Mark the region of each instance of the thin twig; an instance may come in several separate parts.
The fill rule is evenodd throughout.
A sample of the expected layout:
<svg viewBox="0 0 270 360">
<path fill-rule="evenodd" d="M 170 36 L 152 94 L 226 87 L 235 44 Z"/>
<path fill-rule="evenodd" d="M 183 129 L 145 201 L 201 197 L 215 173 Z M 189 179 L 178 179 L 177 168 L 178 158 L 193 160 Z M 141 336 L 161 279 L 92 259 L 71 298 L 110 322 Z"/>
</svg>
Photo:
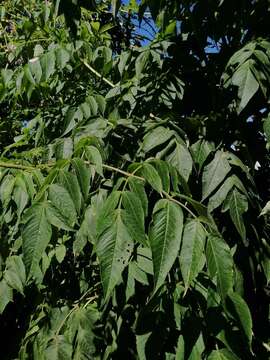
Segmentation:
<svg viewBox="0 0 270 360">
<path fill-rule="evenodd" d="M 163 194 L 171 201 L 179 205 L 192 215 L 192 217 L 197 218 L 197 216 L 184 204 L 174 198 L 167 193 L 168 192 L 162 191 Z"/>
<path fill-rule="evenodd" d="M 38 169 L 45 169 L 53 165 L 48 164 L 45 164 L 33 166 L 17 164 L 8 162 L 0 162 L 0 167 L 6 168 L 13 169 L 25 170 L 30 171 Z"/>
<path fill-rule="evenodd" d="M 0 167 L 11 169 L 14 169 L 32 171 L 38 169 L 47 169 L 54 166 L 57 163 L 46 164 L 42 164 L 33 166 L 27 165 L 23 165 L 14 163 L 6 162 L 1 162 L 0 160 Z M 102 163 L 102 167 L 110 171 L 117 172 L 128 177 L 132 177 L 142 181 L 146 181 L 145 180 L 144 178 L 125 171 L 115 167 L 109 165 L 103 164 Z M 94 164 L 87 161 L 85 162 L 90 165 L 94 165 Z"/>
<path fill-rule="evenodd" d="M 109 165 L 103 164 L 102 166 L 106 169 L 108 170 L 117 172 L 122 174 L 128 177 L 132 177 L 142 181 L 146 181 L 145 180 L 144 178 L 133 174 L 122 170 L 115 167 Z"/>
<path fill-rule="evenodd" d="M 10 163 L 6 162 L 0 162 L 0 167 L 15 169 L 31 171 L 37 169 L 46 169 L 51 167 L 55 165 L 57 163 L 49 164 L 45 164 L 33 166 L 28 166 L 17 164 Z M 141 181 L 146 182 L 145 178 L 136 175 L 107 164 L 102 164 L 102 167 L 110 171 L 119 173 L 127 177 L 132 177 Z M 192 215 L 192 217 L 196 218 L 196 216 L 186 205 L 179 201 L 174 198 L 166 192 L 162 190 L 161 194 L 163 194 L 166 198 L 175 203 L 179 205 Z M 85 162 L 90 165 L 95 165 L 87 161 Z"/>
<path fill-rule="evenodd" d="M 81 59 L 82 63 L 93 73 L 99 78 L 102 80 L 111 87 L 113 88 L 117 85 L 113 84 L 113 83 L 103 76 L 90 65 L 84 60 Z"/>
</svg>

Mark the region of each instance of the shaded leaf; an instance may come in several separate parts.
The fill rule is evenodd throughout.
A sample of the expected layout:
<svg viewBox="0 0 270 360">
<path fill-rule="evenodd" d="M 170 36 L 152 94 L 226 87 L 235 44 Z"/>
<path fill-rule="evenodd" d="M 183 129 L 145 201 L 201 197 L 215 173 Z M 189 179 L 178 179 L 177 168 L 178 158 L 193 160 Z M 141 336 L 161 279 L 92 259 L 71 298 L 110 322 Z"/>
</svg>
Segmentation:
<svg viewBox="0 0 270 360">
<path fill-rule="evenodd" d="M 268 201 L 262 210 L 260 214 L 260 216 L 265 215 L 267 215 L 270 211 L 270 201 Z"/>
<path fill-rule="evenodd" d="M 238 96 L 240 100 L 240 102 L 238 108 L 238 113 L 240 113 L 247 105 L 253 96 L 255 95 L 259 88 L 259 84 L 254 76 L 252 69 L 254 65 L 254 60 L 252 59 L 248 59 L 244 64 L 239 67 L 233 75 L 232 80 L 232 85 L 234 85 L 238 87 Z"/>
<path fill-rule="evenodd" d="M 82 199 L 80 188 L 78 180 L 76 176 L 70 172 L 61 169 L 59 172 L 58 177 L 60 182 L 63 186 L 68 192 L 75 206 L 77 212 L 79 215 L 81 207 Z"/>
<path fill-rule="evenodd" d="M 247 211 L 248 207 L 248 202 L 245 196 L 240 193 L 237 189 L 234 189 L 231 193 L 228 200 L 228 204 L 231 218 L 236 228 L 244 242 L 246 241 L 246 230 L 245 225 L 243 219 L 243 214 Z"/>
<path fill-rule="evenodd" d="M 125 190 L 122 195 L 122 201 L 125 211 L 122 211 L 123 221 L 127 228 L 133 240 L 142 244 L 146 244 L 147 241 L 144 229 L 144 214 L 141 202 L 135 193 L 130 192 Z"/>
<path fill-rule="evenodd" d="M 229 310 L 237 321 L 239 322 L 240 328 L 242 331 L 244 336 L 248 342 L 249 347 L 251 347 L 252 335 L 252 319 L 249 308 L 244 300 L 241 296 L 234 292 L 230 292 L 228 296 L 228 302 L 227 300 Z"/>
<path fill-rule="evenodd" d="M 73 227 L 76 222 L 77 218 L 77 214 L 76 211 L 75 206 L 70 196 L 68 191 L 62 186 L 58 184 L 53 184 L 49 186 L 49 199 L 53 205 L 58 211 L 66 221 L 69 226 Z M 53 215 L 57 216 L 56 214 Z"/>
<path fill-rule="evenodd" d="M 192 282 L 196 277 L 203 266 L 205 261 L 204 258 L 204 246 L 206 235 L 205 231 L 200 222 L 196 218 L 186 223 L 184 227 L 183 237 L 180 255 L 180 265 L 181 271 L 185 285 L 186 291 Z"/>
<path fill-rule="evenodd" d="M 71 223 L 69 218 L 63 215 L 64 211 L 60 212 L 60 210 L 52 205 L 53 204 L 49 201 L 47 205 L 46 212 L 47 217 L 49 222 L 56 227 L 61 229 L 69 231 L 73 231 L 73 228 L 70 226 L 74 225 Z"/>
<path fill-rule="evenodd" d="M 200 169 L 201 169 L 208 156 L 214 149 L 214 145 L 211 143 L 207 141 L 203 140 L 198 140 L 197 142 L 192 145 L 190 149 L 191 151 L 194 162 L 198 164 Z"/>
<path fill-rule="evenodd" d="M 78 158 L 74 158 L 76 159 L 72 159 L 72 165 L 74 166 L 81 191 L 85 199 L 87 198 L 89 192 L 91 175 L 90 169 L 85 165 L 84 161 Z"/>
<path fill-rule="evenodd" d="M 173 136 L 174 132 L 162 126 L 159 126 L 151 130 L 144 136 L 143 143 L 141 147 L 144 152 L 146 153 L 153 150 L 156 147 L 166 142 Z"/>
<path fill-rule="evenodd" d="M 53 51 L 50 51 L 41 56 L 40 61 L 41 66 L 42 70 L 42 81 L 47 81 L 52 74 L 54 73 L 55 69 L 55 55 Z"/>
<path fill-rule="evenodd" d="M 63 335 L 56 335 L 54 339 L 55 340 L 52 340 L 50 345 L 46 348 L 45 353 L 45 360 L 64 360 L 71 359 L 73 350 L 72 345 L 69 343 L 67 341 Z"/>
<path fill-rule="evenodd" d="M 12 289 L 7 283 L 5 279 L 2 279 L 0 282 L 0 314 L 2 314 L 5 309 L 5 308 L 9 302 L 11 302 L 13 298 L 13 293 Z"/>
<path fill-rule="evenodd" d="M 138 198 L 139 196 L 143 209 L 145 218 L 147 216 L 148 212 L 148 199 L 145 190 L 144 186 L 144 182 L 131 177 L 129 177 L 128 182 L 129 186 L 131 191 L 137 195 Z"/>
<path fill-rule="evenodd" d="M 226 154 L 222 151 L 218 151 L 215 155 L 214 159 L 205 167 L 203 171 L 202 182 L 202 201 L 206 199 L 216 188 L 224 179 L 229 172 L 231 168 L 226 158 Z"/>
<path fill-rule="evenodd" d="M 66 253 L 66 248 L 64 244 L 61 244 L 56 246 L 55 255 L 58 262 L 58 263 L 62 263 L 65 257 Z"/>
<path fill-rule="evenodd" d="M 4 274 L 4 278 L 9 286 L 13 289 L 14 289 L 23 294 L 23 290 L 26 280 L 26 276 L 24 264 L 21 257 L 19 256 L 12 256 L 7 258 L 6 265 L 5 273 Z"/>
<path fill-rule="evenodd" d="M 99 151 L 96 147 L 92 146 L 87 146 L 86 149 L 86 153 L 87 157 L 91 164 L 95 165 L 96 172 L 100 175 L 103 176 L 103 169 L 102 165 L 103 161 L 102 162 L 102 157 Z"/>
<path fill-rule="evenodd" d="M 176 145 L 175 149 L 171 154 L 167 156 L 166 160 L 173 166 L 174 166 L 182 177 L 187 182 L 191 173 L 193 164 L 192 158 L 190 154 L 190 153 L 186 147 L 179 143 L 176 143 Z"/>
<path fill-rule="evenodd" d="M 218 236 L 210 234 L 207 241 L 206 255 L 207 261 L 207 265 L 209 273 L 212 278 L 217 274 L 217 283 L 219 292 L 221 297 L 224 301 L 228 293 L 231 289 L 233 285 L 233 260 L 228 246 L 222 238 Z"/>
<path fill-rule="evenodd" d="M 154 167 L 150 164 L 145 162 L 146 163 L 143 163 L 142 169 L 141 171 L 142 175 L 146 180 L 157 192 L 161 193 L 162 191 L 162 182 L 160 177 L 158 173 Z"/>
</svg>

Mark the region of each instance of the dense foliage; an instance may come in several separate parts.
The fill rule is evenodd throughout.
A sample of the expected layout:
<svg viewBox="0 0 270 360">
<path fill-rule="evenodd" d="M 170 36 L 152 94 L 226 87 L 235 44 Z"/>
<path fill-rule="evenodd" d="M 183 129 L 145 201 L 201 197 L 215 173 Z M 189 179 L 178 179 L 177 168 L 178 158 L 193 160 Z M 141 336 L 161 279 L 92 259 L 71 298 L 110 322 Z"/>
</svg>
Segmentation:
<svg viewBox="0 0 270 360">
<path fill-rule="evenodd" d="M 269 281 L 270 277 L 269 216 L 269 165 L 270 123 L 269 110 L 270 57 L 269 2 L 265 0 L 182 0 L 117 1 L 57 0 L 52 2 L 37 0 L 5 0 L 0 7 L 0 117 L 0 196 L 1 216 L 0 269 L 1 359 L 67 360 L 72 359 L 174 359 L 178 360 L 217 359 L 265 359 L 269 357 Z"/>
</svg>

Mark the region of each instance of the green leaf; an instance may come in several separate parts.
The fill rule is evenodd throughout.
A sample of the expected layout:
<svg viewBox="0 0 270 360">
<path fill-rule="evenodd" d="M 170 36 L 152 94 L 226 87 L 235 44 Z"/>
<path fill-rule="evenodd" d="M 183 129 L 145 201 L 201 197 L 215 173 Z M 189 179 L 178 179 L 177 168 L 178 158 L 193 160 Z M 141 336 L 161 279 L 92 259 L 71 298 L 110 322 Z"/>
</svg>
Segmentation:
<svg viewBox="0 0 270 360">
<path fill-rule="evenodd" d="M 218 151 L 215 155 L 214 159 L 204 168 L 202 179 L 202 201 L 206 199 L 217 187 L 224 179 L 229 172 L 230 172 L 231 168 L 226 158 L 226 154 L 222 151 Z"/>
<path fill-rule="evenodd" d="M 174 134 L 174 132 L 162 126 L 159 126 L 155 128 L 147 132 L 147 133 L 144 137 L 142 147 L 141 145 L 142 150 L 146 153 L 153 150 L 156 147 L 168 141 Z"/>
<path fill-rule="evenodd" d="M 36 85 L 36 83 L 33 75 L 30 69 L 30 67 L 28 63 L 24 68 L 24 74 L 26 79 L 34 86 Z"/>
<path fill-rule="evenodd" d="M 98 234 L 98 237 L 96 246 L 96 250 L 100 265 L 101 276 L 105 299 L 106 302 L 109 298 L 114 288 L 118 283 L 120 281 L 122 272 L 128 263 L 133 247 L 133 242 L 125 225 L 122 218 L 122 213 L 120 209 L 118 209 L 111 214 L 110 219 L 107 219 L 103 227 L 100 223 L 99 229 L 104 230 Z"/>
<path fill-rule="evenodd" d="M 141 172 L 142 175 L 145 179 L 152 187 L 154 189 L 158 192 L 161 193 L 162 191 L 162 182 L 160 177 L 158 173 L 154 167 L 150 164 L 145 162 L 142 167 Z"/>
<path fill-rule="evenodd" d="M 237 86 L 238 88 L 238 97 L 240 101 L 238 108 L 238 113 L 240 113 L 247 105 L 253 96 L 255 95 L 259 88 L 259 84 L 253 74 L 252 70 L 255 65 L 255 61 L 253 59 L 249 59 L 242 65 L 236 70 L 232 77 L 232 85 Z"/>
<path fill-rule="evenodd" d="M 180 335 L 178 339 L 177 344 L 176 355 L 175 360 L 177 359 L 178 360 L 185 360 L 185 346 L 184 339 L 182 335 Z"/>
<path fill-rule="evenodd" d="M 224 301 L 228 293 L 232 288 L 233 284 L 233 260 L 231 254 L 230 249 L 224 240 L 220 236 L 210 234 L 207 241 L 206 255 L 207 261 L 207 265 L 209 273 L 212 278 L 217 274 L 217 284 L 220 295 L 223 300 Z"/>
<path fill-rule="evenodd" d="M 230 211 L 230 215 L 233 222 L 237 230 L 241 237 L 244 242 L 246 241 L 246 230 L 242 215 L 248 210 L 248 202 L 245 196 L 240 193 L 237 189 L 234 189 L 229 196 L 228 203 Z"/>
<path fill-rule="evenodd" d="M 24 187 L 15 184 L 15 188 L 14 186 L 13 194 L 12 198 L 13 198 L 17 206 L 18 210 L 18 216 L 22 216 L 21 215 L 27 204 L 29 200 L 29 197 L 27 191 L 26 193 L 26 189 L 25 185 Z M 21 183 L 20 185 L 22 185 Z"/>
<path fill-rule="evenodd" d="M 66 138 L 62 139 L 59 139 L 55 144 L 55 151 L 56 159 L 58 160 L 65 159 L 69 159 L 72 157 L 73 151 L 73 142 L 71 138 Z"/>
<path fill-rule="evenodd" d="M 7 207 L 11 198 L 16 178 L 9 174 L 7 175 L 6 175 L 1 183 L 0 192 L 0 198 L 2 203 L 4 207 Z"/>
<path fill-rule="evenodd" d="M 141 335 L 136 335 L 136 347 L 138 355 L 138 360 L 147 360 L 146 353 L 146 346 L 147 342 L 151 335 L 151 332 Z"/>
<path fill-rule="evenodd" d="M 138 198 L 139 196 L 143 209 L 145 218 L 147 216 L 148 212 L 148 199 L 145 190 L 144 186 L 144 182 L 140 180 L 138 180 L 132 177 L 129 177 L 128 182 L 130 190 L 137 195 Z"/>
<path fill-rule="evenodd" d="M 114 191 L 110 193 L 97 215 L 97 233 L 102 233 L 107 226 L 111 223 L 111 217 L 113 216 L 114 212 L 114 211 L 118 205 L 121 193 L 120 191 Z"/>
<path fill-rule="evenodd" d="M 49 222 L 57 228 L 69 231 L 73 231 L 72 224 L 70 223 L 70 219 L 64 215 L 64 209 L 61 214 L 60 210 L 53 206 L 51 202 L 49 201 L 47 204 L 46 214 Z"/>
<path fill-rule="evenodd" d="M 86 100 L 86 101 L 89 105 L 91 110 L 91 114 L 95 116 L 97 115 L 98 111 L 98 105 L 94 97 L 92 96 L 88 96 Z"/>
<path fill-rule="evenodd" d="M 70 342 L 74 343 L 73 348 L 74 355 L 72 356 L 72 360 L 87 360 L 95 358 L 96 349 L 95 344 L 95 336 L 94 329 L 95 323 L 100 317 L 99 313 L 93 305 L 89 305 L 86 307 L 78 308 L 72 315 L 69 320 L 68 325 L 68 330 Z"/>
<path fill-rule="evenodd" d="M 66 219 L 66 223 L 72 228 L 76 222 L 77 218 L 77 215 L 74 203 L 73 202 L 68 191 L 62 186 L 58 184 L 53 184 L 49 186 L 49 199 L 54 207 L 57 209 L 64 219 Z"/>
<path fill-rule="evenodd" d="M 49 52 L 42 55 L 40 59 L 40 63 L 42 68 L 42 81 L 47 81 L 52 74 L 54 73 L 55 69 L 55 54 L 53 51 L 49 51 Z"/>
<path fill-rule="evenodd" d="M 136 77 L 139 78 L 141 77 L 141 75 L 145 68 L 149 58 L 150 52 L 149 50 L 144 50 L 137 58 L 135 63 Z"/>
<path fill-rule="evenodd" d="M 113 0 L 111 1 L 112 9 L 112 13 L 115 18 L 121 5 L 121 1 L 119 0 Z"/>
<path fill-rule="evenodd" d="M 127 228 L 132 238 L 137 242 L 145 245 L 147 243 L 147 239 L 145 234 L 144 225 L 144 214 L 141 202 L 136 194 L 128 191 L 124 191 L 122 195 L 122 201 L 125 211 L 122 212 L 123 217 L 123 221 Z"/>
<path fill-rule="evenodd" d="M 198 164 L 200 169 L 201 169 L 208 156 L 214 149 L 215 148 L 213 143 L 211 143 L 205 140 L 198 140 L 197 142 L 192 145 L 190 149 L 191 151 L 194 162 Z"/>
<path fill-rule="evenodd" d="M 137 250 L 137 255 L 136 253 L 138 267 L 146 273 L 152 275 L 154 274 L 153 269 L 153 265 L 151 249 L 150 248 L 142 247 L 138 247 Z"/>
<path fill-rule="evenodd" d="M 251 348 L 252 336 L 252 319 L 249 308 L 244 300 L 241 296 L 234 292 L 230 292 L 228 295 L 227 305 L 228 309 L 234 317 L 239 323 L 240 328 L 243 333 L 244 336 L 248 342 L 249 348 Z"/>
<path fill-rule="evenodd" d="M 45 353 L 45 360 L 63 360 L 72 359 L 72 355 L 73 349 L 72 345 L 69 343 L 63 335 L 55 335 L 49 346 L 46 348 Z"/>
<path fill-rule="evenodd" d="M 98 106 L 99 112 L 103 115 L 105 114 L 106 108 L 106 102 L 105 98 L 101 95 L 96 95 L 95 98 L 96 102 Z"/>
<path fill-rule="evenodd" d="M 146 285 L 150 285 L 149 284 L 147 276 L 147 273 L 142 270 L 138 265 L 136 262 L 131 262 L 129 265 L 129 274 L 135 279 L 142 284 Z"/>
<path fill-rule="evenodd" d="M 68 62 L 70 58 L 69 52 L 63 48 L 59 48 L 55 50 L 56 61 L 56 65 L 61 71 L 65 67 Z"/>
<path fill-rule="evenodd" d="M 86 200 L 89 192 L 91 175 L 90 169 L 86 166 L 83 160 L 78 158 L 74 158 L 76 159 L 72 159 L 72 164 L 75 169 L 77 177 L 80 187 L 82 194 Z"/>
<path fill-rule="evenodd" d="M 87 146 L 86 149 L 86 153 L 87 157 L 91 164 L 95 165 L 96 172 L 100 175 L 103 176 L 103 170 L 102 163 L 103 165 L 102 157 L 99 151 L 96 147 L 92 146 Z"/>
<path fill-rule="evenodd" d="M 263 208 L 260 214 L 260 216 L 265 215 L 267 215 L 270 211 L 270 202 L 269 200 Z"/>
<path fill-rule="evenodd" d="M 0 314 L 2 314 L 5 309 L 5 308 L 9 302 L 11 302 L 13 299 L 13 293 L 12 289 L 7 283 L 5 279 L 2 279 L 0 282 Z"/>
<path fill-rule="evenodd" d="M 204 245 L 206 236 L 206 232 L 200 222 L 196 218 L 186 223 L 184 228 L 183 237 L 180 255 L 180 266 L 186 291 L 190 285 L 195 278 L 201 270 L 203 266 L 205 261 L 204 250 Z"/>
<path fill-rule="evenodd" d="M 182 177 L 187 182 L 191 173 L 193 164 L 192 158 L 190 154 L 190 153 L 186 147 L 179 143 L 176 143 L 176 145 L 175 149 L 171 154 L 167 156 L 166 160 L 173 166 L 174 166 Z"/>
<path fill-rule="evenodd" d="M 239 358 L 233 354 L 233 353 L 226 349 L 221 349 L 219 350 L 215 350 L 211 352 L 211 353 L 207 359 L 210 360 L 239 360 Z"/>
<path fill-rule="evenodd" d="M 73 243 L 73 252 L 75 256 L 77 256 L 81 254 L 81 253 L 88 241 L 93 244 L 97 243 L 96 242 L 97 220 L 97 208 L 92 203 L 86 210 L 84 216 L 84 218 L 79 230 L 77 232 L 76 230 L 76 235 L 75 239 Z"/>
<path fill-rule="evenodd" d="M 26 280 L 26 276 L 24 264 L 21 257 L 19 256 L 12 256 L 7 258 L 6 263 L 6 267 L 4 275 L 4 278 L 9 286 L 13 289 L 14 289 L 23 294 L 23 290 Z"/>
<path fill-rule="evenodd" d="M 29 61 L 28 65 L 31 73 L 34 80 L 34 82 L 38 84 L 40 82 L 42 75 L 42 70 L 39 59 L 37 58 L 36 58 L 29 60 Z M 30 82 L 32 82 L 31 80 Z"/>
<path fill-rule="evenodd" d="M 164 282 L 166 277 L 177 258 L 181 243 L 183 224 L 183 213 L 181 208 L 174 203 L 167 200 L 161 200 L 156 205 L 154 210 L 153 219 L 150 229 L 149 234 L 150 245 L 152 252 L 154 271 L 155 292 Z"/>
<path fill-rule="evenodd" d="M 268 145 L 270 142 L 270 116 L 269 116 L 264 120 L 263 124 L 263 128 L 266 138 Z"/>
<path fill-rule="evenodd" d="M 23 258 L 27 273 L 28 278 L 34 278 L 38 276 L 40 271 L 39 263 L 46 248 L 50 241 L 52 233 L 51 226 L 46 216 L 46 203 L 37 203 L 28 210 L 26 216 L 27 220 L 22 230 L 22 244 Z"/>
<path fill-rule="evenodd" d="M 234 154 L 230 152 L 228 152 L 226 153 L 227 161 L 228 159 L 230 165 L 236 166 L 240 168 L 245 174 L 248 180 L 254 185 L 255 185 L 254 181 L 250 173 L 248 166 L 247 166 Z"/>
<path fill-rule="evenodd" d="M 209 212 L 211 212 L 222 204 L 225 200 L 228 194 L 234 185 L 234 181 L 233 176 L 232 176 L 225 180 L 225 181 L 216 193 L 214 193 L 214 195 L 210 197 L 208 205 Z"/>
<path fill-rule="evenodd" d="M 202 359 L 202 353 L 204 352 L 205 348 L 204 342 L 202 334 L 200 334 L 196 342 L 193 347 L 189 357 L 188 356 L 188 360 L 195 360 Z"/>
<path fill-rule="evenodd" d="M 62 263 L 65 257 L 66 253 L 66 248 L 64 244 L 61 244 L 56 246 L 55 255 L 58 262 L 58 263 Z"/>
<path fill-rule="evenodd" d="M 71 198 L 72 199 L 78 214 L 80 213 L 81 205 L 82 201 L 82 197 L 78 180 L 76 176 L 70 172 L 60 169 L 58 177 L 60 182 L 68 192 Z"/>
<path fill-rule="evenodd" d="M 169 167 L 168 163 L 162 160 L 155 160 L 151 162 L 155 167 L 162 181 L 163 190 L 168 193 L 170 192 L 170 178 Z"/>
</svg>

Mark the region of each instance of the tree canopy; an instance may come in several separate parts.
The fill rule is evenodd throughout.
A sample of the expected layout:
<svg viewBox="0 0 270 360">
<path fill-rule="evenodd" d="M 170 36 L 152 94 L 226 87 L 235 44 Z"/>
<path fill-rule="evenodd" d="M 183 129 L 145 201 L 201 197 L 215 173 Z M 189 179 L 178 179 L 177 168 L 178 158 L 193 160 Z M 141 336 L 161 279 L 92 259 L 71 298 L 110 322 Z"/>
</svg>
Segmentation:
<svg viewBox="0 0 270 360">
<path fill-rule="evenodd" d="M 269 106 L 270 72 L 270 8 L 268 0 L 144 0 L 140 1 L 100 0 L 5 0 L 0 7 L 0 232 L 0 303 L 1 355 L 4 360 L 134 359 L 197 360 L 265 359 L 269 357 L 270 204 L 269 171 L 270 125 Z"/>
</svg>

